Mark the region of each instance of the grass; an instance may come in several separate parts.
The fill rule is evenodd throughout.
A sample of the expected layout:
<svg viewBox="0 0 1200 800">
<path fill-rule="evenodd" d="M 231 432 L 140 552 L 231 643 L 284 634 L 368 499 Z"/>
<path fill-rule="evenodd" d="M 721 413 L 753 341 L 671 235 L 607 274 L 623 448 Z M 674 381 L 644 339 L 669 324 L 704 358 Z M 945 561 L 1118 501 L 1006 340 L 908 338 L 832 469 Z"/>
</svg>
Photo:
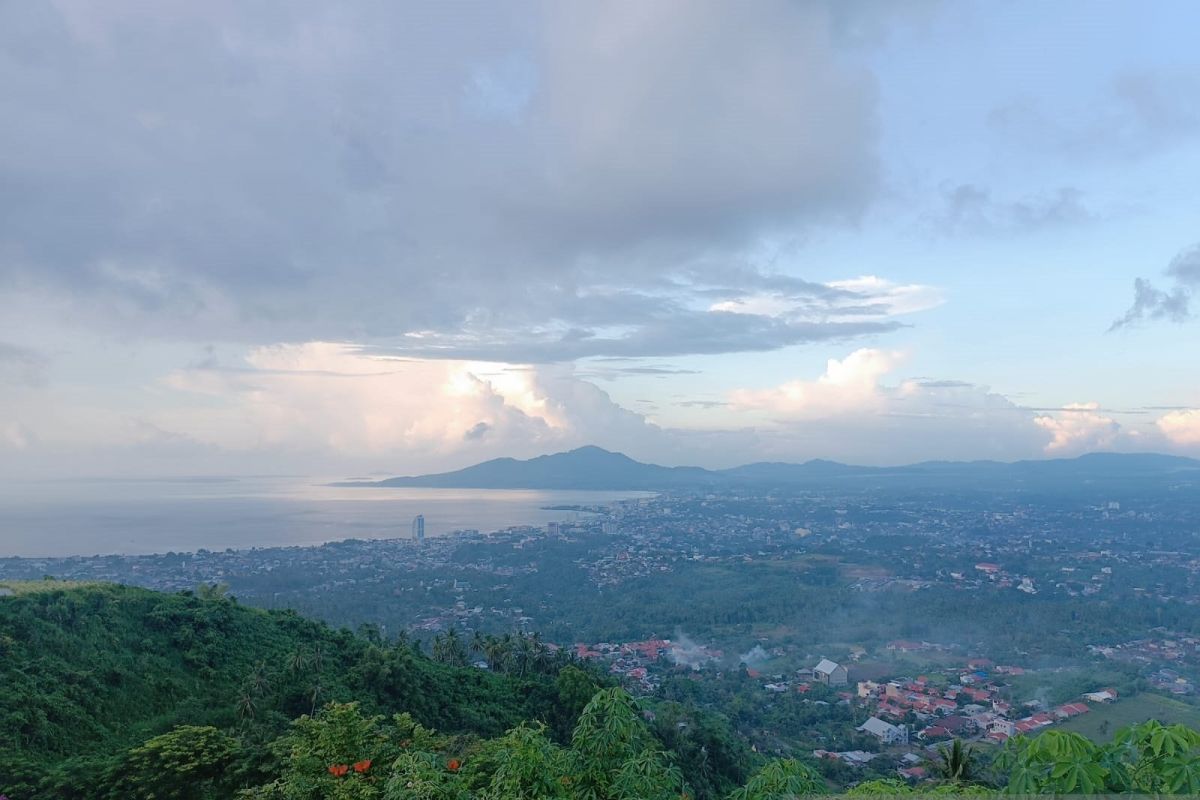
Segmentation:
<svg viewBox="0 0 1200 800">
<path fill-rule="evenodd" d="M 53 580 L 29 581 L 17 581 L 1 580 L 0 588 L 11 590 L 13 596 L 30 595 L 50 591 L 55 591 L 93 586 L 104 585 L 104 582 L 96 581 L 79 582 L 75 581 Z"/>
<path fill-rule="evenodd" d="M 1144 693 L 1128 698 L 1123 698 L 1112 704 L 1102 705 L 1090 705 L 1090 712 L 1057 725 L 1053 729 L 1078 732 L 1096 742 L 1107 742 L 1118 728 L 1152 719 L 1156 719 L 1165 724 L 1182 723 L 1193 728 L 1200 728 L 1200 708 L 1162 695 Z M 1101 732 L 1106 720 L 1108 724 L 1105 732 Z"/>
</svg>

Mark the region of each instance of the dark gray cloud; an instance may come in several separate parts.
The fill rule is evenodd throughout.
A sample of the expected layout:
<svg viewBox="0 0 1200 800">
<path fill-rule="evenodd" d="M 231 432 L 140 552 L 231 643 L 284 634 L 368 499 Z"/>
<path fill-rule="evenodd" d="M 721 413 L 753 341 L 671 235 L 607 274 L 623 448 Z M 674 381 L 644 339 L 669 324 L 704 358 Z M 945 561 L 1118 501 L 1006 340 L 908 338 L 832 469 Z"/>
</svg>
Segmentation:
<svg viewBox="0 0 1200 800">
<path fill-rule="evenodd" d="M 1200 243 L 1180 253 L 1170 262 L 1165 274 L 1173 280 L 1173 285 L 1166 289 L 1159 289 L 1148 279 L 1139 277 L 1134 280 L 1134 301 L 1125 314 L 1110 325 L 1110 332 L 1144 321 L 1167 320 L 1178 323 L 1188 320 L 1192 317 L 1190 306 L 1193 291 L 1200 286 Z"/>
<path fill-rule="evenodd" d="M 875 91 L 871 76 L 837 51 L 844 32 L 897 16 L 866 2 L 832 12 L 841 3 L 766 1 L 742 8 L 719 2 L 582 4 L 521 0 L 503 7 L 483 2 L 424 3 L 165 3 L 150 10 L 106 4 L 35 2 L 0 5 L 0 301 L 50 296 L 73 322 L 153 336 L 214 341 L 378 340 L 421 332 L 446 345 L 501 357 L 520 331 L 544 324 L 575 331 L 533 346 L 554 360 L 576 353 L 678 353 L 766 347 L 887 329 L 876 322 L 845 325 L 824 320 L 837 291 L 735 263 L 764 236 L 858 217 L 876 192 Z M 805 322 L 716 321 L 720 334 L 699 332 L 691 302 L 702 290 L 720 299 L 756 283 L 803 296 L 813 307 Z M 627 338 L 605 330 L 625 324 L 642 330 Z"/>
<path fill-rule="evenodd" d="M 375 356 L 401 355 L 428 358 L 461 358 L 477 360 L 552 363 L 599 356 L 674 357 L 695 354 L 766 351 L 798 344 L 848 339 L 893 331 L 903 327 L 902 323 L 890 320 L 840 321 L 793 321 L 779 317 L 718 311 L 697 311 L 675 308 L 645 320 L 642 324 L 616 334 L 574 329 L 564 332 L 502 329 L 494 326 L 486 330 L 466 330 L 456 335 L 430 334 L 421 338 L 363 346 L 360 351 Z"/>
</svg>

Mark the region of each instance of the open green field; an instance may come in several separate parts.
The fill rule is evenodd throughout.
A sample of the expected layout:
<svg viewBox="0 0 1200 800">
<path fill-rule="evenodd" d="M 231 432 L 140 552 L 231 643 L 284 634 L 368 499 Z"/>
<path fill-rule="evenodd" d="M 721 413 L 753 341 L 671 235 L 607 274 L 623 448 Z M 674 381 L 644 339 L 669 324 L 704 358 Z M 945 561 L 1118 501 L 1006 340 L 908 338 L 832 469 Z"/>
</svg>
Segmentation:
<svg viewBox="0 0 1200 800">
<path fill-rule="evenodd" d="M 1200 708 L 1165 696 L 1144 693 L 1106 705 L 1091 705 L 1090 712 L 1060 724 L 1053 729 L 1078 732 L 1095 741 L 1109 741 L 1116 730 L 1130 724 L 1156 719 L 1165 724 L 1181 723 L 1200 730 Z M 1107 720 L 1108 727 L 1103 726 Z"/>
<path fill-rule="evenodd" d="M 12 596 L 27 595 L 50 591 L 56 591 L 104 585 L 102 582 L 90 581 L 85 582 L 57 580 L 46 580 L 42 581 L 0 581 L 0 589 L 6 589 L 10 591 Z M 8 591 L 0 594 L 1 595 L 8 595 Z"/>
</svg>

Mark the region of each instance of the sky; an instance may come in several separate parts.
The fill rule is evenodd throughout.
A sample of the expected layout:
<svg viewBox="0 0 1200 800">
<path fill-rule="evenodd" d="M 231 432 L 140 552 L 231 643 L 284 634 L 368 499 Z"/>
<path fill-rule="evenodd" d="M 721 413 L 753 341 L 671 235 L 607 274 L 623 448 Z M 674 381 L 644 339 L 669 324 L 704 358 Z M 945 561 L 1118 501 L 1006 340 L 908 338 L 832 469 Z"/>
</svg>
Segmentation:
<svg viewBox="0 0 1200 800">
<path fill-rule="evenodd" d="M 761 460 L 899 464 L 929 459 L 1064 458 L 1101 449 L 1200 455 L 1200 283 L 1200 6 L 1190 2 L 892 2 L 881 0 L 391 2 L 30 0 L 0 7 L 0 477 L 249 474 L 397 475 L 456 468 L 500 455 L 527 457 L 592 443 L 653 462 L 721 467 Z"/>
</svg>

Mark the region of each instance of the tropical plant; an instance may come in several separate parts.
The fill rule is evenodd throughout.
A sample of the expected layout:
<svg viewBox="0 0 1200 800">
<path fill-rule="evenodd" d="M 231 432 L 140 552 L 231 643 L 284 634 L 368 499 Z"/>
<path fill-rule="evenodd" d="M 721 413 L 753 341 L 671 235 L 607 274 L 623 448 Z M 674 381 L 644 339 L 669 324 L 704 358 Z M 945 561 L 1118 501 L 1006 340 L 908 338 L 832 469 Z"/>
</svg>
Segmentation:
<svg viewBox="0 0 1200 800">
<path fill-rule="evenodd" d="M 1166 726 L 1152 720 L 1119 730 L 1110 744 L 1099 746 L 1077 733 L 1050 730 L 1036 737 L 1017 737 L 1009 741 L 997 766 L 1008 773 L 1007 792 L 1011 794 L 1062 793 L 1088 794 L 1133 792 L 1137 793 L 1200 794 L 1200 733 L 1181 725 Z"/>
<path fill-rule="evenodd" d="M 813 769 L 793 759 L 777 759 L 769 762 L 753 775 L 745 786 L 734 791 L 730 796 L 730 800 L 792 800 L 799 797 L 825 792 L 824 780 Z"/>
<path fill-rule="evenodd" d="M 964 746 L 961 740 L 955 738 L 950 745 L 941 745 L 938 749 L 938 756 L 932 763 L 935 772 L 942 780 L 959 783 L 970 783 L 973 778 L 973 762 L 974 748 L 970 746 Z"/>
</svg>

